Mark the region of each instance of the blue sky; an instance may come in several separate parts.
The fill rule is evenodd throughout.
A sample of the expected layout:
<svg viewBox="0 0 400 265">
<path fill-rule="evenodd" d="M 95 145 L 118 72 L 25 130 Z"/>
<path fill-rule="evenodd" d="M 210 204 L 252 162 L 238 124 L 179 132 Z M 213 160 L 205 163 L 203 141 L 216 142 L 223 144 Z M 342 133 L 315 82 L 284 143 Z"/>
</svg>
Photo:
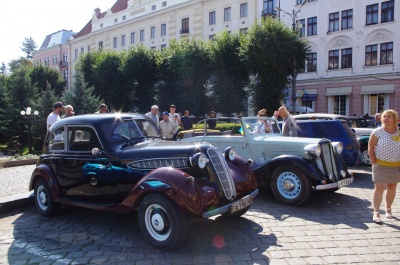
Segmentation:
<svg viewBox="0 0 400 265">
<path fill-rule="evenodd" d="M 1 20 L 0 33 L 0 65 L 3 61 L 7 65 L 12 60 L 26 55 L 20 50 L 25 37 L 32 37 L 36 43 L 38 49 L 47 35 L 63 29 L 78 32 L 91 19 L 94 9 L 99 7 L 102 12 L 112 7 L 116 0 L 69 0 L 65 1 L 57 0 L 0 0 L 0 16 Z"/>
</svg>

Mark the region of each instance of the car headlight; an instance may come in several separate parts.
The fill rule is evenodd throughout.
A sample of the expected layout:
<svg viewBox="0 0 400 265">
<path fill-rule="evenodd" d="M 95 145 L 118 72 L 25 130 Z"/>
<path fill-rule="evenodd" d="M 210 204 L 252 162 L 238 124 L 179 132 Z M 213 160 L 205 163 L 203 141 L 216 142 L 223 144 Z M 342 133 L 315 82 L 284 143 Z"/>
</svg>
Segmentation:
<svg viewBox="0 0 400 265">
<path fill-rule="evenodd" d="M 311 156 L 318 157 L 320 157 L 321 152 L 321 148 L 319 144 L 310 144 L 306 146 L 305 146 L 303 150 L 304 150 L 304 152 Z"/>
<path fill-rule="evenodd" d="M 332 145 L 335 152 L 336 153 L 339 155 L 342 153 L 343 149 L 343 144 L 340 142 L 332 142 Z"/>
<path fill-rule="evenodd" d="M 224 154 L 225 158 L 229 158 L 230 161 L 234 161 L 236 157 L 236 149 L 233 147 L 229 147 L 224 150 Z"/>
<path fill-rule="evenodd" d="M 191 162 L 192 166 L 196 166 L 202 169 L 206 167 L 206 166 L 209 161 L 205 154 L 201 153 L 196 153 L 192 158 Z"/>
</svg>

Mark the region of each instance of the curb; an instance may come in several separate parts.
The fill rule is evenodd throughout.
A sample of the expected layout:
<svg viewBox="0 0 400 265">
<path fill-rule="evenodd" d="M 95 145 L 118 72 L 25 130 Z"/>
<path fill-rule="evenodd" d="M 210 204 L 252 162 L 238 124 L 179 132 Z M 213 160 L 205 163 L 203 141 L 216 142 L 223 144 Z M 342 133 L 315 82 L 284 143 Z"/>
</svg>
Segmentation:
<svg viewBox="0 0 400 265">
<path fill-rule="evenodd" d="M 33 192 L 34 191 L 30 192 L 18 194 L 2 197 L 0 197 L 0 213 L 4 213 L 10 211 L 20 208 L 33 205 Z"/>
</svg>

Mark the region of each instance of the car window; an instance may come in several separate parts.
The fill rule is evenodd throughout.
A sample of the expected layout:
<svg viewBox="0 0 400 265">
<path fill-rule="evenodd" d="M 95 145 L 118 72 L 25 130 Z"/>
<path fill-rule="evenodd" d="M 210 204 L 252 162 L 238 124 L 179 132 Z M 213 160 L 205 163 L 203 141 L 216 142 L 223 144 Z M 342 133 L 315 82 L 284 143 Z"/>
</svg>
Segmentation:
<svg viewBox="0 0 400 265">
<path fill-rule="evenodd" d="M 97 148 L 102 149 L 99 139 L 93 128 L 89 127 L 79 126 L 72 126 L 68 127 L 68 151 L 80 151 L 91 152 L 93 148 Z"/>
<path fill-rule="evenodd" d="M 49 150 L 52 151 L 58 151 L 63 150 L 65 149 L 65 145 L 66 137 L 64 137 L 64 127 L 62 126 L 63 127 L 59 127 L 49 133 L 48 142 Z"/>
<path fill-rule="evenodd" d="M 108 141 L 113 142 L 124 142 L 127 140 L 142 138 L 153 136 L 156 137 L 160 137 L 159 131 L 155 127 L 153 123 L 147 120 L 143 119 L 144 120 L 123 120 L 111 123 L 104 124 L 102 127 Z"/>
</svg>

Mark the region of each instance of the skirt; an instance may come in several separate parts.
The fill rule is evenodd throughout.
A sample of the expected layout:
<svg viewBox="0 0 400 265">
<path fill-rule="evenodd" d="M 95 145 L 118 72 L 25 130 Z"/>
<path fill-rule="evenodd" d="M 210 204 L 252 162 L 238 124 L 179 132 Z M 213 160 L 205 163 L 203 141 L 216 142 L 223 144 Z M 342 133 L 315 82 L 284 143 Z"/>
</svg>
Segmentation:
<svg viewBox="0 0 400 265">
<path fill-rule="evenodd" d="M 374 183 L 389 183 L 391 184 L 400 182 L 400 167 L 389 167 L 376 164 L 372 166 L 372 179 Z"/>
</svg>

